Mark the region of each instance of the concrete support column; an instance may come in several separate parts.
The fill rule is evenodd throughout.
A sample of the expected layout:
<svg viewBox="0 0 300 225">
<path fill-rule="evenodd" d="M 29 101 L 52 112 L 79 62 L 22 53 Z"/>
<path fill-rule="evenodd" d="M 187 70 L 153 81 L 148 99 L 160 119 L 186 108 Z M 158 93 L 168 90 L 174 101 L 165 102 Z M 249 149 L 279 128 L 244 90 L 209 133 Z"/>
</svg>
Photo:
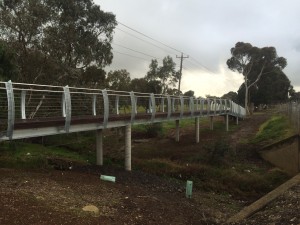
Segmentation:
<svg viewBox="0 0 300 225">
<path fill-rule="evenodd" d="M 239 123 L 239 119 L 240 118 L 236 117 L 236 125 L 240 124 Z"/>
<path fill-rule="evenodd" d="M 176 122 L 176 127 L 175 140 L 177 142 L 179 142 L 179 120 L 174 121 Z"/>
<path fill-rule="evenodd" d="M 226 131 L 229 131 L 229 116 L 230 115 L 226 114 Z"/>
<path fill-rule="evenodd" d="M 125 128 L 125 170 L 127 171 L 131 171 L 131 125 L 127 125 Z"/>
<path fill-rule="evenodd" d="M 100 130 L 96 130 L 96 165 L 101 165 L 102 167 L 103 163 L 103 131 L 101 128 Z"/>
<path fill-rule="evenodd" d="M 200 129 L 199 122 L 200 124 L 199 120 L 200 121 L 199 117 L 196 117 L 195 120 L 195 131 L 196 139 L 196 143 L 199 143 L 200 139 Z"/>
<path fill-rule="evenodd" d="M 213 130 L 213 116 L 210 116 L 210 130 Z"/>
</svg>

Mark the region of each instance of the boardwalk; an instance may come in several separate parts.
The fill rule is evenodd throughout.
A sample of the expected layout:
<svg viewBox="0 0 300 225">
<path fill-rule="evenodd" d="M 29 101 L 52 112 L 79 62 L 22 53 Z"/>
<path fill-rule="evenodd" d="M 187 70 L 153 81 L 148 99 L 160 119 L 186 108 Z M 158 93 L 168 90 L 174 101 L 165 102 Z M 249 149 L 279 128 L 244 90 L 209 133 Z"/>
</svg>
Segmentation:
<svg viewBox="0 0 300 225">
<path fill-rule="evenodd" d="M 233 102 L 226 99 L 198 98 L 182 96 L 163 95 L 159 94 L 130 92 L 81 88 L 19 83 L 8 82 L 0 82 L 0 141 L 51 135 L 96 130 L 96 151 L 97 165 L 103 165 L 103 129 L 118 127 L 125 127 L 125 170 L 131 170 L 131 124 L 138 124 L 155 123 L 173 120 L 176 124 L 176 131 L 175 138 L 178 143 L 179 139 L 179 121 L 182 119 L 195 118 L 195 123 L 196 143 L 199 143 L 199 117 L 210 117 L 211 130 L 213 127 L 213 118 L 216 116 L 225 116 L 226 120 L 226 130 L 228 130 L 228 124 L 229 116 L 235 117 L 237 121 L 245 116 L 245 109 Z"/>
<path fill-rule="evenodd" d="M 0 82 L 1 97 L 0 116 L 1 131 L 0 140 L 16 139 L 81 131 L 95 130 L 108 128 L 125 126 L 131 124 L 140 124 L 182 119 L 223 115 L 229 115 L 241 118 L 245 116 L 245 109 L 229 100 L 223 99 L 195 98 L 182 96 L 160 95 L 149 93 L 142 93 L 105 90 L 56 86 L 31 84 L 26 84 L 7 82 Z"/>
</svg>

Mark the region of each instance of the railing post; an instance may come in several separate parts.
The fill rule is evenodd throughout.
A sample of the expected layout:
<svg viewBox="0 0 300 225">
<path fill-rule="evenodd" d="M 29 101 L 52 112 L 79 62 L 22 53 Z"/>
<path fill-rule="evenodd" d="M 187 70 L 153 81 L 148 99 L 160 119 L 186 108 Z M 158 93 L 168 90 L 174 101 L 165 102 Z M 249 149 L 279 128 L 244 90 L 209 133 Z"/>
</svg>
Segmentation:
<svg viewBox="0 0 300 225">
<path fill-rule="evenodd" d="M 106 128 L 107 126 L 109 115 L 109 101 L 107 91 L 105 88 L 103 91 L 102 89 L 103 100 L 104 108 L 103 123 L 103 127 Z"/>
<path fill-rule="evenodd" d="M 97 97 L 95 93 L 93 96 L 92 104 L 92 108 L 93 116 L 96 116 L 96 99 Z"/>
<path fill-rule="evenodd" d="M 207 107 L 206 112 L 207 110 L 207 115 L 210 114 L 211 109 L 210 100 L 211 99 L 207 99 Z"/>
<path fill-rule="evenodd" d="M 204 115 L 203 114 L 204 106 L 204 102 L 205 100 L 204 99 L 200 99 L 200 116 Z"/>
<path fill-rule="evenodd" d="M 21 115 L 22 119 L 26 119 L 26 90 L 22 90 L 21 93 Z"/>
<path fill-rule="evenodd" d="M 173 96 L 172 101 L 172 112 L 175 112 L 175 100 L 176 100 Z"/>
<path fill-rule="evenodd" d="M 180 109 L 180 117 L 181 119 L 184 113 L 184 99 L 182 95 L 180 97 L 181 108 Z"/>
<path fill-rule="evenodd" d="M 119 115 L 119 95 L 116 95 L 115 104 L 116 114 Z"/>
<path fill-rule="evenodd" d="M 151 122 L 153 122 L 155 118 L 156 110 L 155 98 L 153 93 L 150 94 L 151 104 L 151 114 L 152 112 L 151 118 Z"/>
<path fill-rule="evenodd" d="M 216 115 L 217 107 L 216 97 L 214 100 L 214 105 L 215 103 L 214 108 L 214 115 Z"/>
<path fill-rule="evenodd" d="M 194 107 L 194 97 L 190 97 L 189 102 L 189 106 L 191 114 L 191 116 L 194 116 L 194 110 L 195 112 Z"/>
<path fill-rule="evenodd" d="M 135 97 L 134 92 L 131 91 L 130 93 L 131 105 L 131 123 L 134 123 L 134 121 L 136 113 L 136 101 Z"/>
<path fill-rule="evenodd" d="M 171 116 L 172 111 L 171 100 L 170 96 L 168 94 L 167 96 L 167 111 L 168 109 L 167 119 L 169 120 Z"/>
<path fill-rule="evenodd" d="M 7 95 L 8 113 L 8 117 L 7 124 L 8 122 L 7 133 L 7 138 L 8 136 L 11 141 L 12 139 L 14 127 L 15 115 L 15 104 L 14 99 L 13 86 L 11 81 L 7 81 L 9 82 L 5 82 L 6 89 Z"/>
<path fill-rule="evenodd" d="M 64 92 L 63 97 L 63 104 L 62 102 L 63 108 L 63 114 L 65 117 L 65 132 L 68 133 L 70 128 L 71 118 L 71 98 L 70 91 L 68 86 L 64 86 L 66 87 L 63 87 Z"/>
<path fill-rule="evenodd" d="M 164 109 L 164 97 L 162 95 L 161 100 L 161 108 L 162 108 L 161 112 L 162 112 L 166 111 Z"/>
</svg>

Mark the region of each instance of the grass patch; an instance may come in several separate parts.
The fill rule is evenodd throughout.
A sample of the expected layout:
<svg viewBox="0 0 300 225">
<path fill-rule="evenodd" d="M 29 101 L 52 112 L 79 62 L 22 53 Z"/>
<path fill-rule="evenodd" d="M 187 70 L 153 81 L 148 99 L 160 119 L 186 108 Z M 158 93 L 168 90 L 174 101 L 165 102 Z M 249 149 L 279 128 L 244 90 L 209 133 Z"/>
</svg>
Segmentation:
<svg viewBox="0 0 300 225">
<path fill-rule="evenodd" d="M 289 125 L 288 120 L 285 116 L 279 115 L 275 115 L 277 116 L 273 116 L 267 121 L 261 125 L 259 130 L 255 137 L 251 142 L 254 143 L 261 143 L 261 142 L 270 144 L 271 143 L 276 142 L 283 139 L 288 137 L 289 136 L 293 133 Z"/>
<path fill-rule="evenodd" d="M 13 142 L 11 143 L 7 142 L 3 142 L 0 146 L 0 163 L 1 167 L 18 168 L 49 168 L 48 158 L 58 158 L 66 160 L 75 162 L 81 164 L 86 164 L 90 162 L 94 163 L 95 159 L 89 155 L 84 155 L 64 148 L 56 147 L 45 147 L 41 145 L 37 144 L 17 142 Z"/>
</svg>

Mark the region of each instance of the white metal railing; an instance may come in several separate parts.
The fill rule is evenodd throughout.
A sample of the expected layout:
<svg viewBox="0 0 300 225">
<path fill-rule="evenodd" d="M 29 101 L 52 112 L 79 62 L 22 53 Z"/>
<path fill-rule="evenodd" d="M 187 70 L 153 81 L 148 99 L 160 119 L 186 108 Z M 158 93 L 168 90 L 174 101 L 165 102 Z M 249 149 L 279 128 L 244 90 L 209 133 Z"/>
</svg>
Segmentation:
<svg viewBox="0 0 300 225">
<path fill-rule="evenodd" d="M 11 139 L 13 139 L 14 125 L 23 121 L 32 121 L 59 118 L 64 118 L 64 132 L 69 133 L 73 118 L 88 117 L 99 117 L 104 129 L 115 117 L 122 116 L 131 123 L 135 123 L 139 119 L 139 115 L 149 115 L 147 122 L 157 122 L 161 121 L 163 115 L 163 120 L 178 119 L 189 117 L 212 116 L 227 114 L 243 118 L 246 114 L 244 108 L 228 99 L 204 98 L 198 98 L 182 96 L 166 95 L 148 93 L 130 92 L 94 89 L 33 84 L 17 83 L 10 82 L 0 82 L 0 122 L 2 134 Z"/>
</svg>

